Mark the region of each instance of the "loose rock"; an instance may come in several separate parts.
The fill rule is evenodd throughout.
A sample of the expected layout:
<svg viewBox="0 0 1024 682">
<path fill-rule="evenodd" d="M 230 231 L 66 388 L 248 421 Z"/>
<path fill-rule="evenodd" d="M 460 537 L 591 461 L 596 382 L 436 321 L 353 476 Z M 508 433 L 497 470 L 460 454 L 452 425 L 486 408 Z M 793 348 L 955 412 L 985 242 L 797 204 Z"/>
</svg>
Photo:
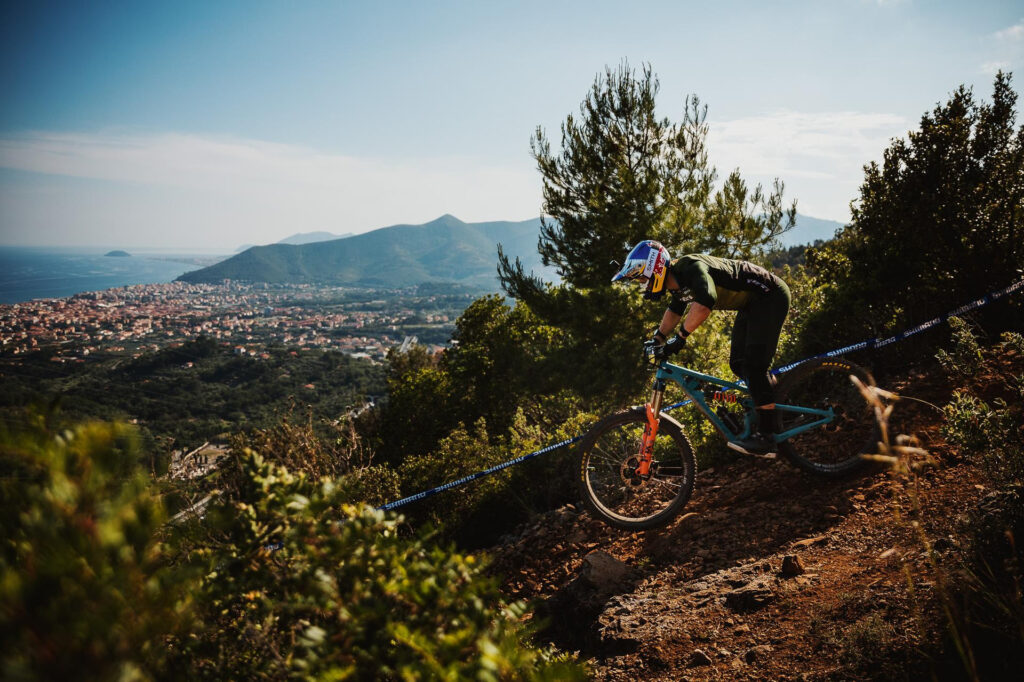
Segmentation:
<svg viewBox="0 0 1024 682">
<path fill-rule="evenodd" d="M 805 570 L 801 560 L 797 555 L 787 555 L 784 556 L 781 568 L 781 574 L 785 577 L 792 577 L 803 574 Z"/>
<path fill-rule="evenodd" d="M 758 645 L 749 649 L 744 653 L 743 658 L 748 664 L 751 664 L 758 660 L 764 660 L 774 649 L 769 645 Z"/>
<path fill-rule="evenodd" d="M 777 595 L 763 582 L 753 582 L 742 587 L 733 590 L 725 594 L 725 605 L 735 611 L 742 612 L 756 610 L 775 600 Z"/>
<path fill-rule="evenodd" d="M 628 575 L 629 569 L 626 564 L 604 551 L 597 551 L 589 553 L 584 559 L 580 571 L 581 578 L 593 587 L 599 590 L 609 590 L 622 583 Z"/>
<path fill-rule="evenodd" d="M 710 665 L 712 662 L 708 655 L 701 650 L 697 649 L 692 652 L 689 661 L 689 666 L 692 667 Z"/>
<path fill-rule="evenodd" d="M 826 544 L 828 540 L 828 536 L 824 535 L 808 538 L 796 542 L 791 545 L 795 548 L 802 548 L 811 546 L 817 544 Z"/>
</svg>

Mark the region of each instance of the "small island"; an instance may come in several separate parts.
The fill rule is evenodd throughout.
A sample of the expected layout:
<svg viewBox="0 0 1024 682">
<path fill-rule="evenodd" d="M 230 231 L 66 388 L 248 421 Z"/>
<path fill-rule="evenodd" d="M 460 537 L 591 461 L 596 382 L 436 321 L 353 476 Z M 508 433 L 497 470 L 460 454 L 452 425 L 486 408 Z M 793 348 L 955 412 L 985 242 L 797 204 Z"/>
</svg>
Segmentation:
<svg viewBox="0 0 1024 682">
<path fill-rule="evenodd" d="M 120 250 L 113 250 L 106 253 L 104 257 L 129 257 L 132 255 L 126 251 Z"/>
</svg>

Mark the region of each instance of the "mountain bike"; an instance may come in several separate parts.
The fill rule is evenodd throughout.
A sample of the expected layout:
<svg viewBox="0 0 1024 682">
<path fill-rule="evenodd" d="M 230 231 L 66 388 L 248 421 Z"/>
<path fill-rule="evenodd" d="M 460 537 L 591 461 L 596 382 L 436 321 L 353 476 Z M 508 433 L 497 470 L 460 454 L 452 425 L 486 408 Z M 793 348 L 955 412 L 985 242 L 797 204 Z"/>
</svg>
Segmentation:
<svg viewBox="0 0 1024 682">
<path fill-rule="evenodd" d="M 746 386 L 702 373 L 654 357 L 653 348 L 646 347 L 646 356 L 656 371 L 649 403 L 603 417 L 584 435 L 579 462 L 579 485 L 590 511 L 610 525 L 631 531 L 658 527 L 671 521 L 687 503 L 694 488 L 696 465 L 693 449 L 681 423 L 663 411 L 663 398 L 668 381 L 676 383 L 688 398 L 664 410 L 692 403 L 727 441 L 736 442 L 748 438 L 758 422 L 755 405 Z M 776 451 L 802 470 L 824 477 L 839 477 L 850 473 L 866 462 L 860 455 L 872 449 L 878 441 L 878 427 L 870 407 L 849 377 L 853 376 L 866 386 L 874 386 L 873 376 L 866 370 L 842 358 L 808 360 L 781 376 L 775 389 Z"/>
</svg>

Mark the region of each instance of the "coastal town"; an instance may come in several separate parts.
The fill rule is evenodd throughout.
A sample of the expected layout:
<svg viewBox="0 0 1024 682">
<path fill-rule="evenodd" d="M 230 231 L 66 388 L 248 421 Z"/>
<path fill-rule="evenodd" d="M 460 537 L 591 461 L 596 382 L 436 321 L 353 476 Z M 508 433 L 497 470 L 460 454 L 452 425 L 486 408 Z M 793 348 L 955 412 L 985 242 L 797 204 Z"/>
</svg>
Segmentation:
<svg viewBox="0 0 1024 682">
<path fill-rule="evenodd" d="M 0 306 L 0 355 L 19 355 L 48 348 L 53 362 L 84 362 L 91 352 L 120 353 L 134 357 L 204 335 L 232 348 L 235 353 L 259 357 L 269 345 L 330 350 L 380 363 L 390 348 L 419 340 L 430 352 L 438 352 L 448 343 L 455 317 L 474 299 L 474 294 L 413 287 L 391 290 L 317 286 L 305 284 L 276 285 L 227 282 L 220 284 L 192 284 L 180 282 L 128 286 L 56 299 L 41 299 Z"/>
</svg>

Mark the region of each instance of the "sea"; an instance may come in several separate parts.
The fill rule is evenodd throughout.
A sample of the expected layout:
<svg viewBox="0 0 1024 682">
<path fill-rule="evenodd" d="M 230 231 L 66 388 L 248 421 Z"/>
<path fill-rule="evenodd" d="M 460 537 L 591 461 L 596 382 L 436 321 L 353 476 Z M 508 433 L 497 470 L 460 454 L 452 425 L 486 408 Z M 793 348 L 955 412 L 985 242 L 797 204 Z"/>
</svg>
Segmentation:
<svg viewBox="0 0 1024 682">
<path fill-rule="evenodd" d="M 14 304 L 40 298 L 61 298 L 80 293 L 136 284 L 146 284 L 171 282 L 185 272 L 197 269 L 216 260 L 208 254 L 193 254 L 162 252 L 132 253 L 128 256 L 105 256 L 111 248 L 69 248 L 13 247 L 0 247 L 0 304 Z"/>
</svg>

